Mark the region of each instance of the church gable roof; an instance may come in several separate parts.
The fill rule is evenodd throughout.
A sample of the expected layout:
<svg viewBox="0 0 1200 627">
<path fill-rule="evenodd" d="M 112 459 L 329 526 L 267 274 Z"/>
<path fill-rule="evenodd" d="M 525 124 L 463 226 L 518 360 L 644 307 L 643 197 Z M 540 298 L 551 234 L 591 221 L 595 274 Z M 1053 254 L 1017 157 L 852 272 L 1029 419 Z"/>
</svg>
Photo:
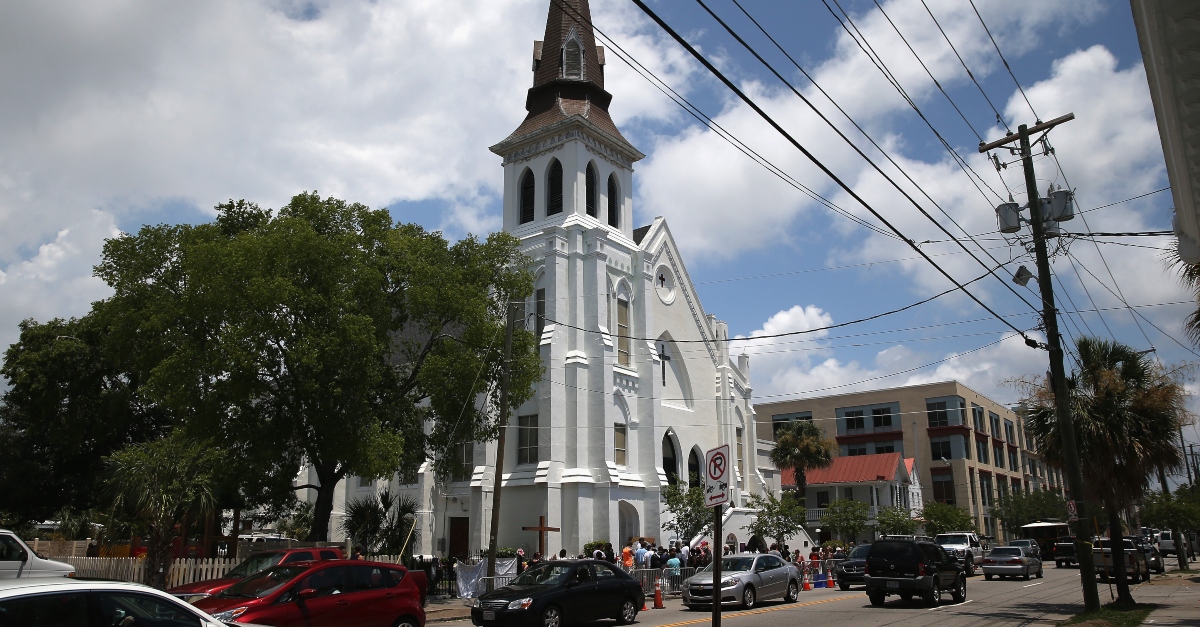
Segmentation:
<svg viewBox="0 0 1200 627">
<path fill-rule="evenodd" d="M 708 317 L 695 290 L 678 248 L 664 218 L 659 216 L 649 225 L 634 230 L 634 241 L 645 254 L 646 258 L 656 263 L 665 263 L 670 266 L 675 278 L 677 288 L 691 311 L 694 322 L 701 338 L 705 340 L 704 344 L 715 364 L 720 364 L 719 349 L 715 343 L 714 330 L 709 326 Z"/>
<path fill-rule="evenodd" d="M 649 231 L 652 225 L 646 225 L 638 228 L 633 231 L 633 239 L 636 244 L 640 245 L 645 236 Z"/>
</svg>

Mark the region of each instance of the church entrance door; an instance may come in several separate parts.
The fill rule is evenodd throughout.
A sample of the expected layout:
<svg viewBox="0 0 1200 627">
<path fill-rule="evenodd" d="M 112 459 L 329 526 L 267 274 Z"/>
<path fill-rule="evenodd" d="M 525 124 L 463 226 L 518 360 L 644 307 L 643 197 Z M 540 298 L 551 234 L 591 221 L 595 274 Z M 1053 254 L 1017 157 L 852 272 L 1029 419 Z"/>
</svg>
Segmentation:
<svg viewBox="0 0 1200 627">
<path fill-rule="evenodd" d="M 449 520 L 450 524 L 449 533 L 449 548 L 448 557 L 455 557 L 461 559 L 467 559 L 469 551 L 469 537 L 470 521 L 469 517 L 451 517 Z"/>
<path fill-rule="evenodd" d="M 640 517 L 635 507 L 627 501 L 621 500 L 618 505 L 620 542 L 622 546 L 628 543 L 631 538 L 641 537 Z"/>
</svg>

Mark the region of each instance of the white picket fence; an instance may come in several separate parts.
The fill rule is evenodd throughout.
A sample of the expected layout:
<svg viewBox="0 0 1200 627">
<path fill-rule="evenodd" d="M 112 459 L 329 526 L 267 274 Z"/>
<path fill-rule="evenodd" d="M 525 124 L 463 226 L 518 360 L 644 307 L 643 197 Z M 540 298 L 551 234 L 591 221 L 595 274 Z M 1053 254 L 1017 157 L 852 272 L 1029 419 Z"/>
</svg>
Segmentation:
<svg viewBox="0 0 1200 627">
<path fill-rule="evenodd" d="M 63 557 L 58 560 L 75 566 L 77 577 L 110 579 L 133 582 L 143 582 L 145 573 L 145 560 L 141 558 L 67 557 Z M 172 561 L 167 579 L 168 588 L 221 577 L 241 561 L 233 558 L 208 558 L 206 559 L 177 559 Z"/>
</svg>

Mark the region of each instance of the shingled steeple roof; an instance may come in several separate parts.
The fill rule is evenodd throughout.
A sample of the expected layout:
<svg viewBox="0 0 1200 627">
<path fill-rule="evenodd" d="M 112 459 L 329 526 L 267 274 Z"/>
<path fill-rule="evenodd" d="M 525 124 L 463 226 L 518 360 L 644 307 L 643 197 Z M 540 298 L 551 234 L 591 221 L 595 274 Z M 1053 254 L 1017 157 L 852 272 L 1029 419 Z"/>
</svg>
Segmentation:
<svg viewBox="0 0 1200 627">
<path fill-rule="evenodd" d="M 604 90 L 604 49 L 596 45 L 588 0 L 550 0 L 544 40 L 535 42 L 533 58 L 534 85 L 528 92 L 526 101 L 527 117 L 509 137 L 492 148 L 494 152 L 498 152 L 541 130 L 551 127 L 577 116 L 589 122 L 593 128 L 640 158 L 641 154 L 625 140 L 607 113 L 612 96 Z"/>
</svg>

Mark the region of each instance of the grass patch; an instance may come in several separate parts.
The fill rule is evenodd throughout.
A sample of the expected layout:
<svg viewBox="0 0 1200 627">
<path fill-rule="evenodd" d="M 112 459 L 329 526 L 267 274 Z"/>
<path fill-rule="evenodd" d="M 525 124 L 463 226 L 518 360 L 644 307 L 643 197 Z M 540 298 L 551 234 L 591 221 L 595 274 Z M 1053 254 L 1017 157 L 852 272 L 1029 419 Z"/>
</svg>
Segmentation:
<svg viewBox="0 0 1200 627">
<path fill-rule="evenodd" d="M 1060 627 L 1074 626 L 1093 627 L 1136 627 L 1142 624 L 1149 614 L 1158 607 L 1157 604 L 1127 604 L 1109 603 L 1097 612 L 1086 612 L 1078 614 L 1068 620 L 1059 623 Z"/>
</svg>

